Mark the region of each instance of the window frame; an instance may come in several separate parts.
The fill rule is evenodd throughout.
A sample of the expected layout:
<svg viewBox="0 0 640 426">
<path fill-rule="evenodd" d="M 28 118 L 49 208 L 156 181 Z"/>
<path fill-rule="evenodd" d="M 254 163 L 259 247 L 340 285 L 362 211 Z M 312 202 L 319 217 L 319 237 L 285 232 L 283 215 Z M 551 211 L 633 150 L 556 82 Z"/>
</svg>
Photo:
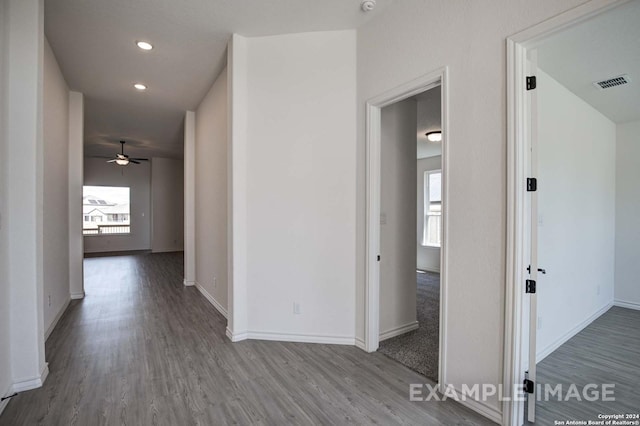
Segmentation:
<svg viewBox="0 0 640 426">
<path fill-rule="evenodd" d="M 421 246 L 425 247 L 438 248 L 442 248 L 442 169 L 427 170 L 424 172 L 423 183 L 424 184 L 423 191 L 423 209 L 422 224 L 423 228 L 422 231 Z M 441 219 L 439 229 L 438 243 L 430 243 L 428 234 L 429 226 L 429 217 L 440 217 Z M 430 183 L 431 175 L 440 174 L 440 195 L 441 193 L 440 201 L 431 202 Z M 437 213 L 431 210 L 431 205 L 439 205 L 439 210 Z"/>
</svg>

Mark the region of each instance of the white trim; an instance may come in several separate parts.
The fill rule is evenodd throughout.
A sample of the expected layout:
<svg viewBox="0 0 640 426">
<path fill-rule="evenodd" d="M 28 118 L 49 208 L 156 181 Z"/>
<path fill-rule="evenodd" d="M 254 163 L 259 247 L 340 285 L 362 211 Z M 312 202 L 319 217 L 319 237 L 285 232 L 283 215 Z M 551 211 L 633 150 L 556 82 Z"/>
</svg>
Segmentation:
<svg viewBox="0 0 640 426">
<path fill-rule="evenodd" d="M 610 302 L 601 308 L 592 315 L 574 327 L 542 350 L 536 352 L 536 362 L 539 363 L 545 358 L 585 328 L 598 318 L 608 311 L 614 304 Z"/>
<path fill-rule="evenodd" d="M 57 314 L 48 328 L 45 333 L 45 343 L 55 328 L 60 319 L 63 315 L 68 307 L 71 301 L 71 296 L 69 296 L 69 297 L 65 302 Z"/>
<path fill-rule="evenodd" d="M 420 327 L 418 321 L 412 321 L 412 322 L 393 328 L 384 332 L 380 332 L 379 341 L 383 341 L 393 337 L 395 337 L 417 329 Z"/>
<path fill-rule="evenodd" d="M 630 302 L 625 301 L 616 299 L 613 304 L 615 306 L 630 309 L 636 310 L 640 310 L 640 303 Z"/>
<path fill-rule="evenodd" d="M 355 345 L 355 338 L 352 336 L 326 335 L 316 334 L 303 334 L 262 331 L 249 331 L 245 334 L 247 339 L 258 340 L 278 341 L 285 342 L 315 343 L 324 344 L 351 345 Z"/>
<path fill-rule="evenodd" d="M 44 383 L 49 373 L 48 364 L 49 363 L 45 363 L 44 367 L 40 375 L 33 377 L 24 379 L 14 382 L 12 388 L 12 392 L 22 392 L 34 389 L 41 387 Z"/>
<path fill-rule="evenodd" d="M 380 295 L 379 264 L 377 257 L 380 253 L 380 202 L 381 168 L 381 109 L 386 106 L 398 102 L 435 87 L 441 86 L 442 133 L 443 137 L 442 146 L 442 230 L 441 262 L 440 271 L 441 276 L 439 338 L 439 383 L 446 383 L 447 317 L 447 308 L 448 222 L 448 196 L 449 190 L 447 174 L 449 169 L 449 151 L 448 147 L 449 123 L 449 110 L 448 69 L 446 66 L 376 96 L 366 102 L 366 205 L 365 306 L 364 318 L 365 328 L 365 351 L 370 352 L 377 350 L 379 343 L 379 299 Z"/>
<path fill-rule="evenodd" d="M 365 351 L 366 351 L 366 345 L 364 339 L 357 337 L 355 339 L 355 345 L 356 347 Z"/>
<path fill-rule="evenodd" d="M 9 383 L 6 389 L 0 396 L 5 397 L 6 397 L 13 393 L 12 389 L 13 385 Z M 1 402 L 0 403 L 0 415 L 2 415 L 2 413 L 8 404 L 10 400 L 11 399 L 7 399 Z"/>
<path fill-rule="evenodd" d="M 437 273 L 440 274 L 440 270 L 432 267 L 417 267 L 416 269 L 420 271 L 427 272 Z M 429 248 L 433 248 L 435 247 L 431 247 Z"/>
<path fill-rule="evenodd" d="M 245 331 L 234 333 L 228 326 L 226 329 L 226 336 L 233 342 L 237 342 L 245 340 L 249 339 L 248 338 L 248 333 L 249 332 Z"/>
<path fill-rule="evenodd" d="M 474 399 L 470 399 L 467 397 L 464 398 L 460 395 L 463 395 L 461 391 L 453 387 L 453 389 L 459 396 L 459 398 L 455 400 L 462 405 L 490 419 L 499 424 L 501 424 L 503 415 L 500 411 L 482 401 L 478 401 Z M 447 388 L 441 386 L 440 390 L 442 393 L 443 388 Z"/>
<path fill-rule="evenodd" d="M 83 299 L 85 296 L 85 291 L 78 293 L 70 293 L 70 299 L 72 300 L 76 300 Z"/>
<path fill-rule="evenodd" d="M 196 284 L 195 281 L 188 281 L 185 277 L 183 280 L 183 285 L 186 286 L 194 286 Z"/>
<path fill-rule="evenodd" d="M 206 290 L 203 286 L 196 281 L 195 286 L 199 291 L 226 319 L 228 315 L 228 314 L 226 309 Z"/>
<path fill-rule="evenodd" d="M 526 106 L 525 80 L 527 49 L 533 48 L 549 37 L 565 29 L 581 23 L 605 11 L 625 3 L 631 0 L 592 0 L 507 38 L 507 235 L 504 342 L 504 363 L 503 376 L 504 394 L 511 395 L 514 383 L 522 383 L 524 376 L 522 365 L 523 348 L 527 348 L 524 341 L 526 334 L 523 329 L 524 297 L 523 291 L 524 269 L 526 264 L 524 245 L 526 241 L 524 226 L 526 222 L 524 207 L 525 202 L 524 185 L 527 158 L 526 146 L 527 140 L 525 132 L 530 119 Z M 503 405 L 502 425 L 521 425 L 524 420 L 524 402 L 513 403 L 505 401 Z"/>
</svg>

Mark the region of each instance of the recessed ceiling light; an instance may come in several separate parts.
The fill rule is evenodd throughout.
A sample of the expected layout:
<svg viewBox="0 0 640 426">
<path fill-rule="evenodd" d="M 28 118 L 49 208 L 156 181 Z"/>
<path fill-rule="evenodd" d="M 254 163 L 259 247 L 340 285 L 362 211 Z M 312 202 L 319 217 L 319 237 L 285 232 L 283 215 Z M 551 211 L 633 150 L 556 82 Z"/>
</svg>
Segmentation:
<svg viewBox="0 0 640 426">
<path fill-rule="evenodd" d="M 139 83 L 134 84 L 134 86 L 137 90 L 138 90 L 142 91 L 147 89 L 147 86 L 143 84 Z"/>
<path fill-rule="evenodd" d="M 149 43 L 144 41 L 137 41 L 136 44 L 140 49 L 145 50 L 150 50 L 154 47 Z"/>
</svg>

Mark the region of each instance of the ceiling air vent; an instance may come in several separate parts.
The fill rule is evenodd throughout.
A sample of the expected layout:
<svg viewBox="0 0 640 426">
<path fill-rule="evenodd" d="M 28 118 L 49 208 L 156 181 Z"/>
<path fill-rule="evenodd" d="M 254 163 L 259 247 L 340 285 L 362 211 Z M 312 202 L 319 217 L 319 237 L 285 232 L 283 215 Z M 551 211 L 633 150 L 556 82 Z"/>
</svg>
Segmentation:
<svg viewBox="0 0 640 426">
<path fill-rule="evenodd" d="M 593 83 L 597 88 L 602 89 L 606 89 L 621 85 L 628 84 L 630 80 L 627 74 L 600 81 L 598 81 Z"/>
</svg>

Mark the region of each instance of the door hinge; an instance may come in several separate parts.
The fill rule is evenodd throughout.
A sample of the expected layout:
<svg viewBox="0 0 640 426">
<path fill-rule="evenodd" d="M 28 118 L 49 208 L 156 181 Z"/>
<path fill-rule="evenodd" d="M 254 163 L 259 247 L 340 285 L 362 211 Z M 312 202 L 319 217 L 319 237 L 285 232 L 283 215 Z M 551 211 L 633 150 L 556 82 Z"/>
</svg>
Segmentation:
<svg viewBox="0 0 640 426">
<path fill-rule="evenodd" d="M 526 79 L 526 89 L 527 91 L 531 90 L 536 89 L 537 85 L 537 81 L 536 76 L 527 76 Z"/>
<path fill-rule="evenodd" d="M 380 261 L 381 260 L 381 256 L 379 255 L 377 255 L 377 261 Z"/>
<path fill-rule="evenodd" d="M 532 280 L 526 280 L 526 285 L 525 287 L 526 293 L 536 293 L 536 281 Z"/>
<path fill-rule="evenodd" d="M 527 192 L 533 192 L 537 191 L 537 179 L 535 178 L 527 178 Z"/>
<path fill-rule="evenodd" d="M 532 381 L 528 379 L 525 379 L 523 383 L 524 387 L 524 391 L 529 394 L 533 394 L 534 393 L 535 383 Z"/>
</svg>

